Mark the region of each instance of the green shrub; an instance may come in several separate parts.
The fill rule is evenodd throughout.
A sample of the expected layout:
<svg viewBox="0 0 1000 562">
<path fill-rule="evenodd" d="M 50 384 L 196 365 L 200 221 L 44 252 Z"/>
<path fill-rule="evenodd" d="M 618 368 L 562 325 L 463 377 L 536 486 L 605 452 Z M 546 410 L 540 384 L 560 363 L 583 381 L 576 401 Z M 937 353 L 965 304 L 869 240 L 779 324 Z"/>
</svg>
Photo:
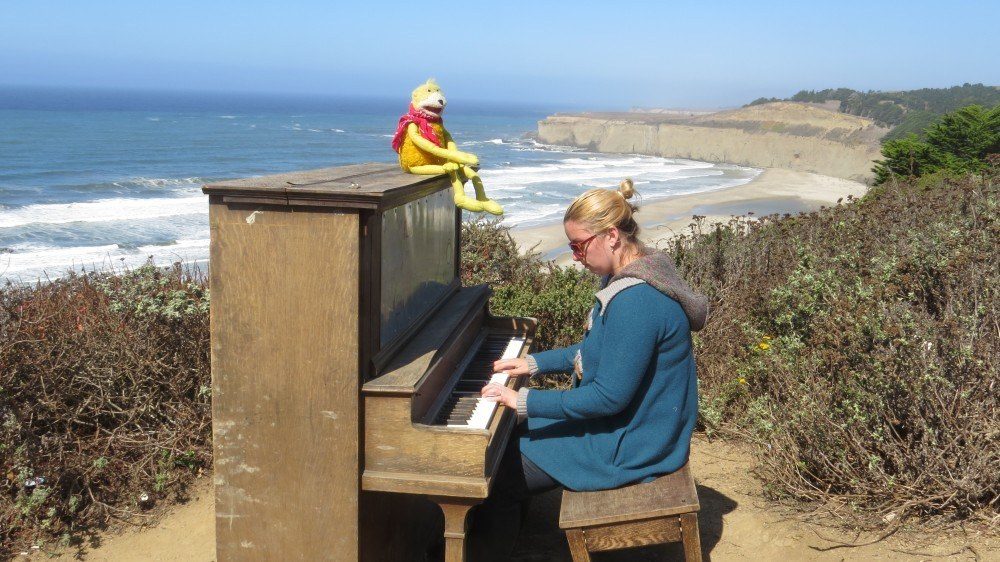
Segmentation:
<svg viewBox="0 0 1000 562">
<path fill-rule="evenodd" d="M 464 284 L 490 283 L 493 293 L 490 304 L 492 314 L 503 316 L 526 316 L 538 319 L 539 325 L 535 341 L 535 350 L 542 350 L 565 346 L 579 342 L 583 334 L 586 314 L 593 303 L 598 280 L 589 272 L 570 267 L 563 268 L 542 261 L 535 252 L 521 254 L 507 227 L 503 226 L 497 221 L 476 221 L 463 225 L 462 276 Z"/>
</svg>

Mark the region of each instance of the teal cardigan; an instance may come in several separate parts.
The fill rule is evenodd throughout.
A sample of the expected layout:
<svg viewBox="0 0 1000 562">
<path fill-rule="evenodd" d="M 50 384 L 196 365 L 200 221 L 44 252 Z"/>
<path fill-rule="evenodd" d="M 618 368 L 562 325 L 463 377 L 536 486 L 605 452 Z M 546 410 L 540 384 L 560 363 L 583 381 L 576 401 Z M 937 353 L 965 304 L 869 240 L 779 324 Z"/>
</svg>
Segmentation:
<svg viewBox="0 0 1000 562">
<path fill-rule="evenodd" d="M 639 282 L 600 296 L 590 316 L 590 327 L 579 345 L 532 354 L 539 373 L 572 372 L 578 351 L 582 368 L 582 381 L 574 376 L 571 390 L 530 390 L 525 397 L 527 431 L 519 441 L 522 453 L 567 489 L 581 491 L 609 489 L 640 481 L 645 482 L 680 469 L 687 461 L 698 409 L 697 380 L 688 318 L 678 302 L 648 284 Z"/>
</svg>

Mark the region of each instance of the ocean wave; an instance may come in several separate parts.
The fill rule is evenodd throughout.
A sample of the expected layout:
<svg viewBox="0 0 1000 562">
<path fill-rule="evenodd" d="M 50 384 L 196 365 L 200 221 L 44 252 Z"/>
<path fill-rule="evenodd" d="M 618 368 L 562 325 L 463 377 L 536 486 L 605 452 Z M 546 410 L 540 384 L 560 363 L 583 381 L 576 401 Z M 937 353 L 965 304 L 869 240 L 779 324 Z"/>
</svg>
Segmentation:
<svg viewBox="0 0 1000 562">
<path fill-rule="evenodd" d="M 513 143 L 512 150 L 521 152 L 525 151 L 542 152 L 553 152 L 562 153 L 583 152 L 587 149 L 562 145 L 554 145 L 541 143 L 534 139 L 526 138 L 528 139 L 519 139 Z"/>
<path fill-rule="evenodd" d="M 523 189 L 527 186 L 544 183 L 567 184 L 577 187 L 614 187 L 623 177 L 630 177 L 634 180 L 661 183 L 708 175 L 723 175 L 722 171 L 714 168 L 713 164 L 699 163 L 690 165 L 680 164 L 673 160 L 651 157 L 647 158 L 613 158 L 593 160 L 589 159 L 569 158 L 553 163 L 546 163 L 530 166 L 512 166 L 495 169 L 484 168 L 479 172 L 484 182 L 496 189 L 507 190 Z"/>
<path fill-rule="evenodd" d="M 57 224 L 77 222 L 94 222 L 132 220 L 195 214 L 208 214 L 207 195 L 199 195 L 168 198 L 121 198 L 103 199 L 76 203 L 34 204 L 7 210 L 0 212 L 0 228 L 8 228 L 37 223 L 48 224 Z"/>
<path fill-rule="evenodd" d="M 205 179 L 197 177 L 179 178 L 149 178 L 139 176 L 113 182 L 110 183 L 117 187 L 128 187 L 132 185 L 146 187 L 159 187 L 182 188 L 199 187 L 207 182 Z"/>
<path fill-rule="evenodd" d="M 509 205 L 505 206 L 505 212 L 503 216 L 502 223 L 506 225 L 530 226 L 549 222 L 561 216 L 565 210 L 565 204 L 529 204 L 519 205 Z"/>
<path fill-rule="evenodd" d="M 164 245 L 153 244 L 134 247 L 123 247 L 117 244 L 75 247 L 53 247 L 15 248 L 15 253 L 0 253 L 0 277 L 28 282 L 44 277 L 57 278 L 66 275 L 69 270 L 103 270 L 121 268 L 133 268 L 143 265 L 149 256 L 153 256 L 154 263 L 165 265 L 175 262 L 190 263 L 207 259 L 210 239 L 179 239 L 174 244 Z"/>
<path fill-rule="evenodd" d="M 6 202 L 0 205 L 0 216 L 5 209 L 15 209 L 34 204 L 64 204 L 122 197 L 133 198 L 190 195 L 200 193 L 201 186 L 209 181 L 198 177 L 176 178 L 135 177 L 123 179 L 111 179 L 89 183 L 77 183 L 65 181 L 47 181 L 34 176 L 29 183 L 3 186 L 3 177 L 0 173 L 0 198 Z"/>
<path fill-rule="evenodd" d="M 511 143 L 501 138 L 493 138 L 495 139 L 482 140 L 478 140 L 466 141 L 458 143 L 458 146 L 465 147 L 477 146 L 481 146 L 486 144 L 499 145 L 507 145 Z"/>
</svg>

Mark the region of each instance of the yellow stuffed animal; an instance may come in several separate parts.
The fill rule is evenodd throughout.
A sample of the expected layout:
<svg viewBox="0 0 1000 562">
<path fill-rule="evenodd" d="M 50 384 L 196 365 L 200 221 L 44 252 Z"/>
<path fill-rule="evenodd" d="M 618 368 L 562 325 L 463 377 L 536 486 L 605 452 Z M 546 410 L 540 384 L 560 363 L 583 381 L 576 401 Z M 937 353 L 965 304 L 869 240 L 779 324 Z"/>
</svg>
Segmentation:
<svg viewBox="0 0 1000 562">
<path fill-rule="evenodd" d="M 502 206 L 486 197 L 482 181 L 476 172 L 478 168 L 478 158 L 473 154 L 459 151 L 453 138 L 443 126 L 441 115 L 447 100 L 432 78 L 412 91 L 409 112 L 400 118 L 392 143 L 393 148 L 399 155 L 399 162 L 402 169 L 408 173 L 431 175 L 447 173 L 452 183 L 456 206 L 472 212 L 488 212 L 498 216 L 504 212 Z M 464 184 L 467 179 L 472 181 L 476 194 L 475 200 L 464 193 Z"/>
</svg>

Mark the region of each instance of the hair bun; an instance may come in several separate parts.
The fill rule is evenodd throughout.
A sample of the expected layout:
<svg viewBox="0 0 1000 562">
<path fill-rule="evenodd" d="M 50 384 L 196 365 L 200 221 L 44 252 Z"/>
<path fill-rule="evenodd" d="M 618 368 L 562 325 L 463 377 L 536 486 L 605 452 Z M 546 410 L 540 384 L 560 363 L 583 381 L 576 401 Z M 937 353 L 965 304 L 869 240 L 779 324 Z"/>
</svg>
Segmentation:
<svg viewBox="0 0 1000 562">
<path fill-rule="evenodd" d="M 635 193 L 633 181 L 631 178 L 626 178 L 621 181 L 618 191 L 626 200 L 631 198 Z"/>
</svg>

